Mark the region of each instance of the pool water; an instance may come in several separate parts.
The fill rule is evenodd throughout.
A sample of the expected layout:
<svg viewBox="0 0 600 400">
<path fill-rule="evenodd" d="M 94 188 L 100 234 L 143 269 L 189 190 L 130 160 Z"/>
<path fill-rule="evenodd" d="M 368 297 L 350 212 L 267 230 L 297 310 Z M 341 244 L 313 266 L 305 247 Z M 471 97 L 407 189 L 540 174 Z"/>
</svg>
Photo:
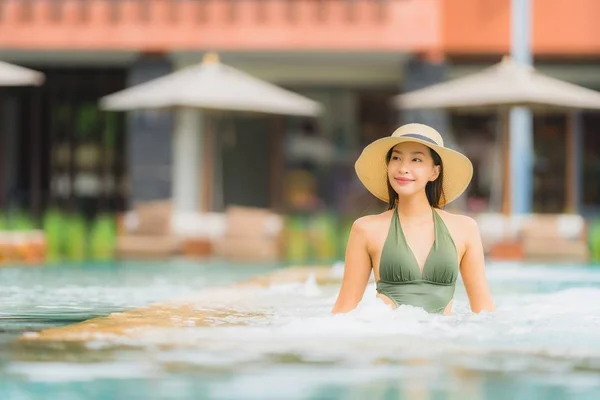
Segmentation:
<svg viewBox="0 0 600 400">
<path fill-rule="evenodd" d="M 80 322 L 88 319 L 171 299 L 197 292 L 203 288 L 223 285 L 247 279 L 258 274 L 264 274 L 274 270 L 278 266 L 272 265 L 233 265 L 221 262 L 204 263 L 182 260 L 166 261 L 131 261 L 59 265 L 48 265 L 41 267 L 0 267 L 0 346 L 25 331 L 35 331 L 45 328 Z"/>
<path fill-rule="evenodd" d="M 488 264 L 488 276 L 498 311 L 492 314 L 470 314 L 466 295 L 459 281 L 453 316 L 430 315 L 419 309 L 405 306 L 393 311 L 376 299 L 374 284 L 370 284 L 358 309 L 346 315 L 329 315 L 340 285 L 319 286 L 314 279 L 266 288 L 229 289 L 212 298 L 201 294 L 201 288 L 242 280 L 256 273 L 266 273 L 274 267 L 188 264 L 148 265 L 144 263 L 74 269 L 68 267 L 0 270 L 0 313 L 9 318 L 0 322 L 4 343 L 0 345 L 0 399 L 434 399 L 600 399 L 600 267 L 583 266 Z M 15 342 L 16 336 L 26 330 L 34 330 L 179 297 L 186 297 L 205 318 L 188 317 L 185 327 L 147 327 L 126 338 L 99 338 L 89 343 L 57 343 Z"/>
</svg>

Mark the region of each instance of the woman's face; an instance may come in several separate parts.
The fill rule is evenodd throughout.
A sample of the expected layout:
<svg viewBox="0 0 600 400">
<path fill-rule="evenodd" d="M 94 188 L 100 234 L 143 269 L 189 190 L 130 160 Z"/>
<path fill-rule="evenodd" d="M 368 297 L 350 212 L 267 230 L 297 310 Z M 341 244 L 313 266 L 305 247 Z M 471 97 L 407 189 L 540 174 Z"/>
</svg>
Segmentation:
<svg viewBox="0 0 600 400">
<path fill-rule="evenodd" d="M 408 197 L 425 190 L 427 183 L 435 180 L 439 175 L 440 167 L 435 165 L 429 148 L 423 144 L 412 142 L 405 142 L 394 146 L 388 165 L 388 178 L 391 186 L 400 197 Z"/>
</svg>

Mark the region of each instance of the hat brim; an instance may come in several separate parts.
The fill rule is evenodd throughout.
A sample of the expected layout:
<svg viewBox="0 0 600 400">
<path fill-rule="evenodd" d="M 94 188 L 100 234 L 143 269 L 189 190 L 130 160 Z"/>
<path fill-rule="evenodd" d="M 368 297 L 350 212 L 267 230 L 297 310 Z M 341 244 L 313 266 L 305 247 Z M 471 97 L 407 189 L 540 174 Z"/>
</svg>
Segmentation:
<svg viewBox="0 0 600 400">
<path fill-rule="evenodd" d="M 387 171 L 386 156 L 390 149 L 398 144 L 406 142 L 414 142 L 422 144 L 436 151 L 442 160 L 444 170 L 443 185 L 444 196 L 440 200 L 440 206 L 448 204 L 456 199 L 466 190 L 473 176 L 473 167 L 471 161 L 464 155 L 454 150 L 433 144 L 427 141 L 414 138 L 402 137 L 386 137 L 377 140 L 365 147 L 355 164 L 355 170 L 360 180 L 370 193 L 384 202 L 389 202 L 389 197 L 387 185 L 388 179 Z"/>
</svg>

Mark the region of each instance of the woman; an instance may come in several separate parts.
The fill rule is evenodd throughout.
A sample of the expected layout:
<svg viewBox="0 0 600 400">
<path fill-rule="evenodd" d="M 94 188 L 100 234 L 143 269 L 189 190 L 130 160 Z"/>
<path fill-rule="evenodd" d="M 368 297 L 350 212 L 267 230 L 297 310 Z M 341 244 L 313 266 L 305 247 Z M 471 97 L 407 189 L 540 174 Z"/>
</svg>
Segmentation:
<svg viewBox="0 0 600 400">
<path fill-rule="evenodd" d="M 456 281 L 460 270 L 472 311 L 495 311 L 485 275 L 484 255 L 477 223 L 471 218 L 442 211 L 441 207 L 456 199 L 467 187 L 472 177 L 474 167 L 466 156 L 444 147 L 442 136 L 434 129 L 423 124 L 407 124 L 399 128 L 389 137 L 377 140 L 366 147 L 357 161 L 355 167 L 359 179 L 371 193 L 388 204 L 388 212 L 360 218 L 353 223 L 347 246 L 344 275 L 340 292 L 331 313 L 343 313 L 354 309 L 362 298 L 372 270 L 377 284 L 377 297 L 394 308 L 403 304 L 421 307 L 428 312 L 450 314 Z"/>
</svg>

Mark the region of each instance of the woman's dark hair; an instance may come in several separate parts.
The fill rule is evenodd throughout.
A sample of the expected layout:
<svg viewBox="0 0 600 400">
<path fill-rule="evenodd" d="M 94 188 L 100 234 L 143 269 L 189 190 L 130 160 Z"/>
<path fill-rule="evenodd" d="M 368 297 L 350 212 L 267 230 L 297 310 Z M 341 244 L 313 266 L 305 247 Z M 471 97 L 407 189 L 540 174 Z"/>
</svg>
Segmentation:
<svg viewBox="0 0 600 400">
<path fill-rule="evenodd" d="M 445 203 L 445 197 L 443 189 L 443 172 L 444 170 L 442 160 L 438 153 L 432 149 L 428 147 L 430 151 L 435 165 L 440 167 L 440 173 L 436 180 L 427 183 L 425 190 L 429 205 L 435 208 L 441 208 L 440 202 Z M 392 187 L 386 173 L 386 180 L 389 200 L 388 203 L 388 211 L 393 209 L 397 206 L 398 200 L 398 195 Z M 391 158 L 393 148 L 391 148 L 386 155 L 386 165 L 388 164 Z"/>
</svg>

